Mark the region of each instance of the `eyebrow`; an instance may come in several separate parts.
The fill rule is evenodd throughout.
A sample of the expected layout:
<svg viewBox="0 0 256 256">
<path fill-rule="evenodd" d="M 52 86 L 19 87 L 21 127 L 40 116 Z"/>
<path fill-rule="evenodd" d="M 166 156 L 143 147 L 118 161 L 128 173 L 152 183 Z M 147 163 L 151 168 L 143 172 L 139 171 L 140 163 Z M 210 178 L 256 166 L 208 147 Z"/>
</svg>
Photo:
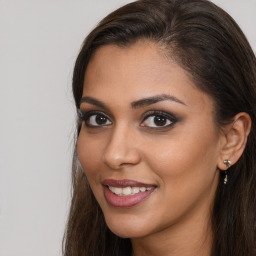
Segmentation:
<svg viewBox="0 0 256 256">
<path fill-rule="evenodd" d="M 84 102 L 86 102 L 99 107 L 104 109 L 108 110 L 108 107 L 103 102 L 91 97 L 87 96 L 83 97 L 82 98 L 80 101 L 80 105 Z"/>
<path fill-rule="evenodd" d="M 163 101 L 167 100 L 178 103 L 183 105 L 187 105 L 185 103 L 174 96 L 165 94 L 160 94 L 162 95 L 158 95 L 141 99 L 142 100 L 135 101 L 131 103 L 132 108 L 138 108 L 145 107 L 149 105 L 150 105 Z"/>
<path fill-rule="evenodd" d="M 131 107 L 134 109 L 145 107 L 159 102 L 167 100 L 178 103 L 183 105 L 187 105 L 185 103 L 174 96 L 165 94 L 160 94 L 162 95 L 157 95 L 150 97 L 145 98 L 135 101 L 134 101 L 131 103 Z M 109 109 L 106 105 L 106 104 L 101 101 L 94 98 L 93 97 L 85 96 L 80 100 L 80 104 L 82 104 L 84 102 L 94 105 L 107 110 Z"/>
</svg>

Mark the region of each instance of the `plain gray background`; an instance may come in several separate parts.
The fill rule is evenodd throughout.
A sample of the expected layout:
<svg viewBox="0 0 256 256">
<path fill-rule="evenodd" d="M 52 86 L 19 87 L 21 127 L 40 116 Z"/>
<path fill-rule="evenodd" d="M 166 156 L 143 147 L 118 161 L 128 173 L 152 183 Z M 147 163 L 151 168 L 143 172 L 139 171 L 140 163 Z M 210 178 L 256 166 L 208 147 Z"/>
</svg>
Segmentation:
<svg viewBox="0 0 256 256">
<path fill-rule="evenodd" d="M 72 68 L 81 44 L 87 33 L 109 12 L 130 1 L 117 0 L 0 0 L 0 169 L 0 256 L 61 256 L 61 242 L 69 206 L 70 192 L 71 162 L 75 114 L 71 91 Z M 255 51 L 256 47 L 256 19 L 255 15 L 256 7 L 256 0 L 213 0 L 231 14 L 242 28 Z"/>
</svg>

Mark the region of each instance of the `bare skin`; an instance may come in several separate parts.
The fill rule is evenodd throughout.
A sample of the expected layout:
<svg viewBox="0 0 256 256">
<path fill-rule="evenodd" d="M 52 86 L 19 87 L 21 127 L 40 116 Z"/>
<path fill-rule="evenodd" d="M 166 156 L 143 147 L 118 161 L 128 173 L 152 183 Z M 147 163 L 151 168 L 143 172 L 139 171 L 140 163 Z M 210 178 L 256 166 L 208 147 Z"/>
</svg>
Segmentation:
<svg viewBox="0 0 256 256">
<path fill-rule="evenodd" d="M 123 48 L 113 45 L 104 46 L 98 49 L 90 61 L 85 75 L 83 97 L 80 108 L 84 116 L 84 120 L 78 141 L 78 154 L 81 164 L 85 171 L 94 194 L 104 214 L 107 225 L 118 236 L 131 238 L 133 249 L 133 256 L 205 256 L 210 255 L 212 240 L 212 232 L 210 222 L 211 210 L 219 178 L 219 167 L 225 168 L 222 158 L 227 156 L 227 150 L 223 152 L 223 146 L 227 140 L 225 134 L 220 132 L 214 121 L 214 105 L 212 99 L 197 88 L 186 72 L 179 65 L 163 57 L 158 47 L 152 42 L 140 41 L 131 46 Z M 146 198 L 134 205 L 127 207 L 116 207 L 110 203 L 105 193 L 108 188 L 103 182 L 110 179 L 115 181 L 131 180 L 153 186 L 153 192 Z"/>
</svg>

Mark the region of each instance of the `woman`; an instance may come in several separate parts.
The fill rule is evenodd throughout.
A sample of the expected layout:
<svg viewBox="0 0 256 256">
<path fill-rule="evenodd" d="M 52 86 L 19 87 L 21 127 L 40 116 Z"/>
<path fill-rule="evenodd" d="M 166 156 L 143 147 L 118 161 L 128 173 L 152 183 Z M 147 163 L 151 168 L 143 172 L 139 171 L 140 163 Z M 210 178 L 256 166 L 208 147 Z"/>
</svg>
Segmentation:
<svg viewBox="0 0 256 256">
<path fill-rule="evenodd" d="M 73 196 L 65 238 L 64 255 L 69 256 L 95 255 L 172 256 L 176 255 L 229 256 L 256 256 L 256 188 L 255 138 L 256 108 L 256 63 L 254 54 L 241 30 L 229 15 L 207 0 L 140 0 L 120 8 L 103 19 L 85 40 L 75 65 L 73 77 L 73 93 L 78 112 L 77 137 L 73 165 Z"/>
</svg>

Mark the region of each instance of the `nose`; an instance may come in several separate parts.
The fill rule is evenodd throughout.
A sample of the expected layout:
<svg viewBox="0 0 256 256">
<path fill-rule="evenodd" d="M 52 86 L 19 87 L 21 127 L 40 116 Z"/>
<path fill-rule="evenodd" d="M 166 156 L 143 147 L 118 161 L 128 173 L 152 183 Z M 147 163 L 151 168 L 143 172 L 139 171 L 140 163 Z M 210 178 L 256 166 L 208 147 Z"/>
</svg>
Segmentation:
<svg viewBox="0 0 256 256">
<path fill-rule="evenodd" d="M 120 169 L 125 166 L 130 166 L 138 164 L 141 160 L 141 158 L 139 150 L 137 146 L 138 138 L 136 138 L 135 131 L 133 131 L 126 126 L 122 127 L 116 127 L 113 131 L 104 152 L 103 157 L 103 161 L 109 168 L 117 170 Z"/>
</svg>

